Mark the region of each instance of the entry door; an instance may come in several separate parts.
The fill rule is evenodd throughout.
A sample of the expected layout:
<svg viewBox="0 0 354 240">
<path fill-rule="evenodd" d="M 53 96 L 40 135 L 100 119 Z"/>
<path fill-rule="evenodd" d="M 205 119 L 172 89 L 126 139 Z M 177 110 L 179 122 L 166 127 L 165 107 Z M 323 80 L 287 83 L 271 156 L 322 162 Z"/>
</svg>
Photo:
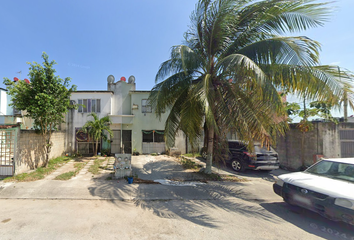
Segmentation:
<svg viewBox="0 0 354 240">
<path fill-rule="evenodd" d="M 121 148 L 120 150 L 121 142 L 121 134 L 120 130 L 113 130 L 113 138 L 111 144 L 111 153 L 121 153 Z"/>
<path fill-rule="evenodd" d="M 123 130 L 122 135 L 123 142 L 124 148 L 124 153 L 127 154 L 131 154 L 132 152 L 132 145 L 131 141 L 132 131 L 130 130 Z"/>
</svg>

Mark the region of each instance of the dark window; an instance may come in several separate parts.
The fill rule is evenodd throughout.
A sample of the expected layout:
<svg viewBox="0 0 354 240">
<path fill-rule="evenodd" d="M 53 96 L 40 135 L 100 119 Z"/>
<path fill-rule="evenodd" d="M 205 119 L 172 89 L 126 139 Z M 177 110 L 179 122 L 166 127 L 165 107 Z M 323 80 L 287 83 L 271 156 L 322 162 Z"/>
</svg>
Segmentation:
<svg viewBox="0 0 354 240">
<path fill-rule="evenodd" d="M 162 130 L 145 130 L 147 131 L 143 131 L 143 142 L 164 142 L 164 131 Z"/>
<path fill-rule="evenodd" d="M 83 108 L 83 112 L 87 112 L 87 107 L 88 103 L 87 99 L 83 99 L 83 106 L 84 104 Z"/>
<path fill-rule="evenodd" d="M 154 134 L 154 142 L 164 142 L 164 131 L 155 131 Z"/>
<path fill-rule="evenodd" d="M 101 112 L 101 105 L 100 107 L 101 103 L 100 105 L 100 99 L 96 99 L 96 105 L 97 103 L 96 108 L 96 112 L 99 113 Z"/>
<path fill-rule="evenodd" d="M 229 149 L 235 149 L 242 150 L 246 150 L 246 146 L 244 144 L 237 142 L 229 142 Z"/>
<path fill-rule="evenodd" d="M 78 112 L 83 112 L 83 105 L 82 107 L 83 102 L 82 99 L 79 99 L 78 101 L 79 107 L 78 108 Z"/>
<path fill-rule="evenodd" d="M 143 131 L 143 142 L 153 142 L 153 138 L 154 136 L 152 131 Z"/>
</svg>

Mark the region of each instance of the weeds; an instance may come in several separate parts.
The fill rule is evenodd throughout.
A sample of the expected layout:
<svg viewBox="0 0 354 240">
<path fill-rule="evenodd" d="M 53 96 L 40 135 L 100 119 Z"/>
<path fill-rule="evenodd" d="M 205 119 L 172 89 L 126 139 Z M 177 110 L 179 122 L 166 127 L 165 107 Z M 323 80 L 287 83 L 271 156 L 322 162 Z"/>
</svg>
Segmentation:
<svg viewBox="0 0 354 240">
<path fill-rule="evenodd" d="M 101 160 L 97 158 L 94 160 L 94 164 L 91 166 L 90 167 L 88 171 L 95 175 L 99 173 L 100 171 L 100 167 L 103 162 L 107 160 L 105 159 L 101 159 Z"/>
<path fill-rule="evenodd" d="M 75 163 L 74 165 L 75 171 L 71 171 L 61 174 L 54 178 L 54 180 L 68 180 L 77 175 L 80 171 L 87 163 L 88 162 L 78 162 L 80 163 Z"/>
<path fill-rule="evenodd" d="M 5 177 L 4 182 L 9 182 L 13 181 L 22 182 L 34 181 L 39 180 L 44 178 L 51 173 L 64 164 L 65 164 L 72 159 L 72 157 L 64 156 L 52 159 L 48 162 L 48 164 L 47 168 L 39 167 L 34 171 L 30 173 L 25 173 L 19 174 L 15 176 L 6 178 Z"/>
<path fill-rule="evenodd" d="M 61 174 L 54 178 L 54 180 L 68 180 L 72 178 L 74 176 L 76 176 L 76 172 L 75 171 L 71 171 L 69 172 L 68 172 Z"/>
<path fill-rule="evenodd" d="M 200 164 L 197 164 L 193 161 L 187 158 L 182 158 L 181 161 L 181 163 L 184 169 L 198 169 L 202 167 Z"/>
<path fill-rule="evenodd" d="M 188 154 L 183 154 L 183 156 L 188 157 L 194 157 L 192 158 L 202 157 L 201 154 L 197 153 L 186 153 Z"/>
<path fill-rule="evenodd" d="M 242 178 L 232 175 L 226 175 L 215 173 L 207 174 L 203 172 L 199 172 L 198 174 L 202 176 L 204 181 L 217 181 L 234 182 L 247 182 L 248 180 L 244 178 Z"/>
</svg>

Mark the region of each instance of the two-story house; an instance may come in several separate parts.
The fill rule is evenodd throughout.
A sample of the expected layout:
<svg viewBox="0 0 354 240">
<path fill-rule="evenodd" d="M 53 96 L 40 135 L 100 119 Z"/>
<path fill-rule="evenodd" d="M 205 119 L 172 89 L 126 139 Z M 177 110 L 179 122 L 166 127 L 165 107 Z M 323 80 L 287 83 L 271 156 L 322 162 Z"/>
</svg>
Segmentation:
<svg viewBox="0 0 354 240">
<path fill-rule="evenodd" d="M 79 131 L 88 120 L 92 120 L 89 114 L 95 112 L 100 119 L 105 116 L 109 116 L 112 123 L 110 127 L 113 132 L 113 137 L 108 141 L 103 141 L 100 145 L 100 149 L 107 150 L 112 153 L 130 153 L 134 152 L 145 153 L 160 153 L 165 152 L 164 133 L 165 122 L 168 116 L 168 110 L 158 119 L 148 100 L 150 91 L 140 91 L 136 90 L 135 78 L 131 76 L 128 81 L 122 80 L 115 82 L 114 78 L 111 74 L 107 79 L 107 91 L 77 91 L 72 93 L 71 98 L 72 103 L 78 104 L 78 109 L 69 111 L 66 119 L 67 125 L 67 145 L 70 152 L 79 152 L 83 154 L 92 154 L 94 150 L 94 141 L 84 134 Z M 182 133 L 176 142 L 177 147 L 184 148 L 185 140 L 184 142 Z"/>
</svg>

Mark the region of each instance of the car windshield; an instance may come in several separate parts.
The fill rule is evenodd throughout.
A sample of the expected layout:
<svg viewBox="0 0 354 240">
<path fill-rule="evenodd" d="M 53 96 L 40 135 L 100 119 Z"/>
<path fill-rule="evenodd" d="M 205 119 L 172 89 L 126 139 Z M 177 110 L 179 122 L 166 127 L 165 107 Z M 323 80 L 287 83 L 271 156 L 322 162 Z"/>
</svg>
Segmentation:
<svg viewBox="0 0 354 240">
<path fill-rule="evenodd" d="M 321 160 L 321 161 L 313 165 L 306 170 L 304 172 L 323 176 L 335 179 L 338 179 L 348 181 L 354 183 L 354 162 L 353 164 L 337 162 L 326 160 Z"/>
</svg>

